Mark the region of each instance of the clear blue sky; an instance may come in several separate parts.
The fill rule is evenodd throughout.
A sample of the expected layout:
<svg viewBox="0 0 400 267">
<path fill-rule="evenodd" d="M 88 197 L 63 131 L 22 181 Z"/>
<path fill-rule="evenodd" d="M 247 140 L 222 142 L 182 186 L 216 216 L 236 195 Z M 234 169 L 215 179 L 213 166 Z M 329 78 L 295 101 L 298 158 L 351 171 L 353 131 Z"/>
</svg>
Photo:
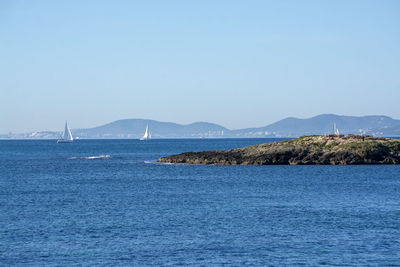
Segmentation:
<svg viewBox="0 0 400 267">
<path fill-rule="evenodd" d="M 62 130 L 66 118 L 72 128 L 86 128 L 125 118 L 144 118 L 181 123 L 200 121 L 214 122 L 232 129 L 255 126 L 263 126 L 288 116 L 309 117 L 323 113 L 350 115 L 384 114 L 400 120 L 400 1 L 341 1 L 337 0 L 327 1 L 203 1 L 38 1 L 0 0 L 0 133 L 48 130 Z"/>
</svg>

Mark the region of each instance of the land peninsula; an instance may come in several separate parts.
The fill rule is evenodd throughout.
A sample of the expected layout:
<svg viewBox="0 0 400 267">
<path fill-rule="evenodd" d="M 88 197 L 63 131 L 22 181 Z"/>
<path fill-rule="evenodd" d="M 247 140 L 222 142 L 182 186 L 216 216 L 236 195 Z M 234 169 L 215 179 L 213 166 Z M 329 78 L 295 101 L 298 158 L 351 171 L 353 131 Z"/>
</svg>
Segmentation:
<svg viewBox="0 0 400 267">
<path fill-rule="evenodd" d="M 196 152 L 190 152 L 159 158 L 157 162 L 164 163 L 206 164 L 225 165 L 346 165 L 369 164 L 400 164 L 400 140 L 385 138 L 376 138 L 371 136 L 349 135 L 304 136 L 294 139 L 279 142 L 267 143 L 229 150 L 220 150 Z"/>
</svg>

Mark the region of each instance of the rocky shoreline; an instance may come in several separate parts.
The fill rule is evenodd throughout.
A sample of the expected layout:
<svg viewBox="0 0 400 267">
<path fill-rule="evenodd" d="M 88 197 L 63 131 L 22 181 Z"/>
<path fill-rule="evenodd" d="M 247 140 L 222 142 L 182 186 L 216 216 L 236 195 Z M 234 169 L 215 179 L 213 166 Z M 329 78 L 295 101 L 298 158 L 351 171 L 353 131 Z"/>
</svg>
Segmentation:
<svg viewBox="0 0 400 267">
<path fill-rule="evenodd" d="M 347 135 L 327 135 L 323 136 L 305 136 L 290 140 L 283 141 L 250 146 L 231 150 L 220 150 L 196 152 L 190 152 L 159 158 L 156 162 L 163 163 L 207 164 L 224 165 L 347 165 L 370 164 L 400 164 L 400 140 L 387 138 L 375 138 L 371 136 Z"/>
</svg>

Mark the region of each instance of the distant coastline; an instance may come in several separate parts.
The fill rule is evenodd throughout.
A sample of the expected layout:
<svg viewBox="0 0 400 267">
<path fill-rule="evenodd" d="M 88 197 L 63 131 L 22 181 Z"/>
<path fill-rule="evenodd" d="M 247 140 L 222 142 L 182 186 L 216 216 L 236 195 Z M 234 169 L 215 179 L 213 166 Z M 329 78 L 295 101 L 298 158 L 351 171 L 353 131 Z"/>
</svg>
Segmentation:
<svg viewBox="0 0 400 267">
<path fill-rule="evenodd" d="M 250 128 L 232 130 L 214 123 L 202 122 L 197 122 L 185 125 L 168 122 L 161 122 L 153 120 L 139 119 L 128 119 L 115 121 L 107 124 L 92 128 L 82 129 L 73 129 L 73 122 L 70 122 L 73 136 L 83 139 L 139 139 L 143 134 L 147 123 L 152 130 L 152 136 L 154 139 L 161 138 L 294 138 L 305 135 L 322 135 L 331 133 L 333 124 L 336 124 L 343 134 L 353 134 L 392 137 L 400 137 L 400 120 L 378 115 L 357 117 L 353 116 L 343 116 L 331 114 L 323 114 L 314 117 L 305 119 L 293 118 L 287 118 L 262 127 Z M 16 133 L 0 134 L 0 139 L 56 139 L 60 138 L 63 129 L 61 123 L 59 131 L 42 131 L 23 133 Z"/>
</svg>

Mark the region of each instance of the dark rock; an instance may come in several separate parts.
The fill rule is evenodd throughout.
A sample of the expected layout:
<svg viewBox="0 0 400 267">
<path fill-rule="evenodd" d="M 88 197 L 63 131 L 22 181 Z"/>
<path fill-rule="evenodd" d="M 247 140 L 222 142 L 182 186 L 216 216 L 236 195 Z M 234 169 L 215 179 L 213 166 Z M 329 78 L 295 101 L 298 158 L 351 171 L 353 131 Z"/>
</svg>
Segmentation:
<svg viewBox="0 0 400 267">
<path fill-rule="evenodd" d="M 207 164 L 224 165 L 319 165 L 376 164 L 400 164 L 400 140 L 385 138 L 375 138 L 371 136 L 365 136 L 351 135 L 345 136 L 328 135 L 326 136 L 304 136 L 296 139 L 258 145 L 236 149 L 219 151 L 188 152 L 161 158 L 157 162 L 166 163 Z"/>
</svg>

